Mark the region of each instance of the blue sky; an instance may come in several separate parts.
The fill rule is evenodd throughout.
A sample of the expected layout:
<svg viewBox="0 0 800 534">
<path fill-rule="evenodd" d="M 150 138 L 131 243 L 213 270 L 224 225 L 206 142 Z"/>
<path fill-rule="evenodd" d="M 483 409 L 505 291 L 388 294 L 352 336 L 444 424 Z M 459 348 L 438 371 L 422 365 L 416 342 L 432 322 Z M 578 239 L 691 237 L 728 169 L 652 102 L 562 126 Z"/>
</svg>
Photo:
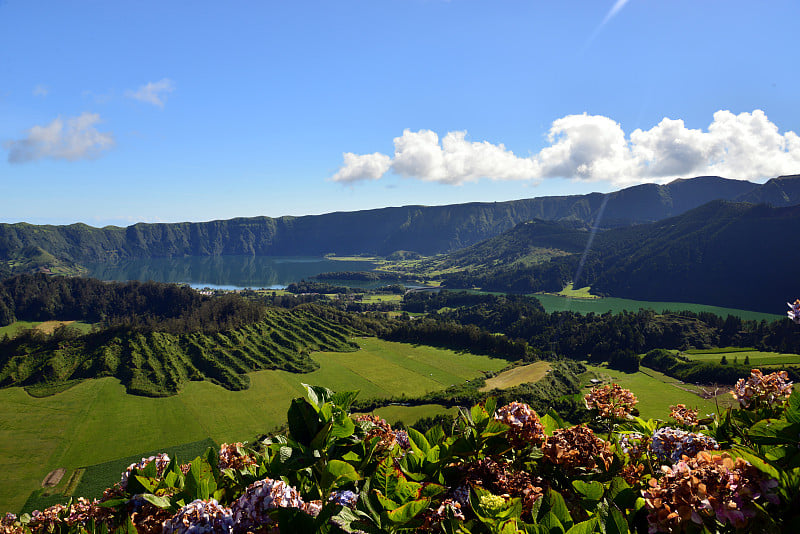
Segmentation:
<svg viewBox="0 0 800 534">
<path fill-rule="evenodd" d="M 564 1 L 560 2 L 403 0 L 259 2 L 139 2 L 7 0 L 0 3 L 0 220 L 6 222 L 116 224 L 310 214 L 412 204 L 444 204 L 616 190 L 627 185 L 707 174 L 759 181 L 782 174 L 800 173 L 800 154 L 796 25 L 800 17 L 800 3 L 716 1 Z"/>
</svg>

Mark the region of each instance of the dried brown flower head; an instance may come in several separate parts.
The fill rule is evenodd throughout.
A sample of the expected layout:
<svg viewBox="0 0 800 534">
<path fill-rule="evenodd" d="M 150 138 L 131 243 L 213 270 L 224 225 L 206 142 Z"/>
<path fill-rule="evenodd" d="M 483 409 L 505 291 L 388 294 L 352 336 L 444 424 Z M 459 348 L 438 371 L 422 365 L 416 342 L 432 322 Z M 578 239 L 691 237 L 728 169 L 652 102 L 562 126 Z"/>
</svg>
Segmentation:
<svg viewBox="0 0 800 534">
<path fill-rule="evenodd" d="M 584 396 L 586 407 L 591 410 L 597 410 L 599 417 L 606 419 L 616 418 L 617 419 L 622 419 L 626 418 L 630 415 L 638 400 L 630 390 L 622 388 L 617 383 L 593 388 L 590 393 Z"/>
<path fill-rule="evenodd" d="M 775 372 L 765 375 L 758 369 L 753 369 L 749 378 L 745 379 L 739 379 L 731 392 L 732 396 L 739 402 L 742 408 L 756 408 L 761 405 L 771 406 L 782 402 L 790 396 L 792 391 L 792 382 L 788 380 L 788 373 L 784 371 Z"/>
<path fill-rule="evenodd" d="M 738 529 L 746 526 L 750 518 L 755 515 L 756 509 L 751 503 L 757 501 L 777 502 L 777 497 L 769 492 L 777 485 L 777 481 L 765 479 L 760 471 L 741 458 L 733 459 L 729 454 L 713 455 L 703 450 L 693 458 L 685 457 L 672 467 L 662 466 L 663 477 L 650 479 L 648 488 L 642 492 L 649 512 L 648 517 L 651 532 L 680 532 L 691 522 L 698 525 L 714 517 L 723 524 L 728 523 Z"/>
<path fill-rule="evenodd" d="M 554 431 L 552 436 L 548 436 L 543 447 L 544 459 L 569 471 L 580 469 L 596 469 L 601 462 L 607 470 L 610 465 L 613 457 L 609 443 L 597 437 L 592 430 L 582 424 L 566 429 L 558 429 Z"/>
<path fill-rule="evenodd" d="M 545 436 L 544 428 L 537 414 L 529 405 L 518 402 L 513 402 L 497 409 L 494 415 L 494 419 L 503 423 L 510 427 L 507 434 L 509 441 L 513 447 L 520 448 L 530 444 L 538 446 L 544 442 Z"/>
<path fill-rule="evenodd" d="M 679 424 L 689 426 L 697 425 L 698 421 L 698 410 L 687 408 L 683 403 L 670 407 L 670 417 L 675 420 Z"/>
<path fill-rule="evenodd" d="M 240 470 L 250 466 L 256 465 L 255 459 L 243 449 L 244 445 L 240 442 L 230 444 L 222 443 L 219 453 L 219 465 L 220 469 L 229 469 Z"/>
<path fill-rule="evenodd" d="M 395 444 L 397 440 L 397 436 L 392 430 L 388 422 L 379 417 L 368 414 L 361 414 L 354 417 L 354 421 L 367 424 L 362 425 L 366 431 L 365 441 L 368 441 L 377 436 L 379 439 L 377 446 L 377 450 L 387 450 L 392 448 Z"/>
</svg>

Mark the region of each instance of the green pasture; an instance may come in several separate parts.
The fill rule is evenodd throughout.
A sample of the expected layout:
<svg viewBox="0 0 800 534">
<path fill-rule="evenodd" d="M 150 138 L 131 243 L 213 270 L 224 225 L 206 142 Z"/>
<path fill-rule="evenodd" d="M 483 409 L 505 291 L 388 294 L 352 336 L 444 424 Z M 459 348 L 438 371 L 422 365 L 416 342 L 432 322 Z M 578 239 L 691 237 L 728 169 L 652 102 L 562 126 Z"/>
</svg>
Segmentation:
<svg viewBox="0 0 800 534">
<path fill-rule="evenodd" d="M 447 408 L 441 405 L 435 404 L 423 404 L 425 405 L 410 406 L 391 405 L 374 410 L 373 414 L 383 418 L 392 425 L 400 421 L 407 425 L 411 425 L 420 419 L 427 417 L 432 417 L 442 414 L 457 415 L 458 411 L 456 407 Z"/>
<path fill-rule="evenodd" d="M 325 385 L 336 390 L 361 390 L 361 398 L 409 395 L 418 395 L 483 375 L 483 371 L 498 371 L 507 365 L 503 360 L 430 347 L 389 342 L 371 338 L 359 338 L 360 351 L 346 353 L 314 353 L 313 357 L 321 368 L 308 374 L 295 374 L 283 371 L 261 371 L 250 374 L 251 387 L 243 391 L 229 391 L 208 381 L 188 383 L 178 395 L 162 398 L 151 398 L 128 395 L 118 379 L 108 378 L 84 381 L 58 394 L 42 398 L 31 397 L 21 388 L 0 389 L 0 467 L 4 482 L 0 487 L 0 511 L 18 511 L 51 470 L 62 467 L 67 470 L 64 480 L 68 480 L 75 469 L 209 438 L 217 443 L 248 440 L 283 425 L 291 399 L 305 394 L 302 383 Z M 410 416 L 402 416 L 406 423 L 412 422 Z"/>
<path fill-rule="evenodd" d="M 635 312 L 642 308 L 654 310 L 659 313 L 667 310 L 676 311 L 682 311 L 687 310 L 695 313 L 708 312 L 724 317 L 731 315 L 739 317 L 744 320 L 760 320 L 775 321 L 785 319 L 785 315 L 773 314 L 713 306 L 692 303 L 643 301 L 608 297 L 591 299 L 585 298 L 574 298 L 551 294 L 533 294 L 541 303 L 547 312 L 564 311 L 570 311 L 584 314 L 589 313 L 602 314 L 608 312 L 616 314 L 625 311 Z"/>
<path fill-rule="evenodd" d="M 50 334 L 58 326 L 65 323 L 61 321 L 49 321 L 43 322 L 39 321 L 35 322 L 29 321 L 17 321 L 9 325 L 0 327 L 0 339 L 7 335 L 13 338 L 19 333 L 24 330 L 31 329 L 40 329 L 46 333 Z M 69 326 L 78 330 L 82 333 L 87 333 L 92 329 L 92 324 L 81 321 L 71 321 L 66 322 Z"/>
<path fill-rule="evenodd" d="M 640 401 L 637 405 L 642 418 L 657 418 L 669 421 L 670 406 L 678 404 L 684 404 L 688 407 L 698 409 L 701 414 L 717 412 L 716 401 L 702 398 L 694 392 L 702 392 L 700 387 L 685 383 L 648 368 L 640 367 L 640 371 L 635 373 L 628 373 L 604 367 L 586 364 L 587 372 L 583 376 L 585 387 L 584 391 L 588 393 L 590 386 L 589 380 L 596 377 L 605 383 L 616 383 L 623 387 L 632 391 Z M 718 398 L 720 405 L 720 409 L 724 409 L 732 402 L 732 398 L 725 391 Z"/>
<path fill-rule="evenodd" d="M 594 299 L 601 298 L 596 295 L 590 294 L 590 285 L 582 288 L 573 288 L 573 284 L 570 283 L 561 291 L 556 294 L 565 297 L 577 298 L 590 299 Z"/>
<path fill-rule="evenodd" d="M 758 351 L 750 349 L 731 349 L 733 350 L 716 352 L 686 351 L 681 354 L 693 360 L 699 361 L 719 363 L 723 355 L 729 363 L 735 363 L 744 364 L 745 358 L 749 358 L 749 363 L 753 368 L 760 367 L 770 367 L 792 365 L 800 365 L 800 355 L 783 353 Z"/>
</svg>

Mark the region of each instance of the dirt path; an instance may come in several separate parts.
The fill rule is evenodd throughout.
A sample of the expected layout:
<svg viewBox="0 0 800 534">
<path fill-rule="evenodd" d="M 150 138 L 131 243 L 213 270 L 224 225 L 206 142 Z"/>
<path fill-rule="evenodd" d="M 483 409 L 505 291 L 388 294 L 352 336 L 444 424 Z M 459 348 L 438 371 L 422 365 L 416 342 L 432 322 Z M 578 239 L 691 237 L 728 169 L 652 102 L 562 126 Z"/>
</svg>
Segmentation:
<svg viewBox="0 0 800 534">
<path fill-rule="evenodd" d="M 42 487 L 53 487 L 57 486 L 63 477 L 66 472 L 65 468 L 59 468 L 50 472 L 44 479 L 41 484 Z"/>
</svg>

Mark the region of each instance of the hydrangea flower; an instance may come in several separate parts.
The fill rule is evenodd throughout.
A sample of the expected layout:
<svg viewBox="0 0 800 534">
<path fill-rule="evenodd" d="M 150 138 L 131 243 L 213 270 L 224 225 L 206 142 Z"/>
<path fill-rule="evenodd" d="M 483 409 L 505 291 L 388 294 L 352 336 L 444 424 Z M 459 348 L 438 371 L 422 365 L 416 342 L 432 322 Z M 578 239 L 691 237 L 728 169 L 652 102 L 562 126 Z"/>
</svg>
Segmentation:
<svg viewBox="0 0 800 534">
<path fill-rule="evenodd" d="M 256 465 L 255 459 L 243 450 L 244 445 L 240 442 L 230 444 L 222 443 L 219 453 L 219 465 L 220 469 L 229 469 L 240 470 L 252 465 Z"/>
<path fill-rule="evenodd" d="M 140 462 L 131 464 L 121 476 L 120 485 L 123 490 L 127 489 L 128 480 L 131 474 L 134 469 L 139 470 L 144 469 L 150 462 L 156 462 L 157 474 L 161 476 L 170 462 L 169 456 L 165 453 L 161 453 L 147 458 L 142 458 Z"/>
<path fill-rule="evenodd" d="M 590 410 L 597 410 L 599 416 L 604 419 L 612 419 L 610 418 L 622 419 L 626 418 L 630 415 L 638 400 L 630 390 L 623 388 L 617 384 L 613 384 L 600 387 L 593 388 L 590 393 L 584 396 L 586 407 Z"/>
<path fill-rule="evenodd" d="M 649 437 L 637 432 L 628 432 L 619 434 L 618 444 L 622 452 L 632 458 L 639 458 L 647 449 L 650 439 Z"/>
<path fill-rule="evenodd" d="M 358 494 L 352 491 L 348 490 L 339 490 L 331 493 L 328 498 L 328 501 L 334 503 L 338 505 L 347 507 L 351 508 L 355 507 L 357 501 L 359 496 Z"/>
<path fill-rule="evenodd" d="M 271 525 L 273 521 L 268 511 L 278 508 L 294 508 L 303 509 L 305 503 L 296 489 L 279 480 L 266 478 L 251 484 L 231 507 L 237 531 L 245 532 L 262 526 Z"/>
<path fill-rule="evenodd" d="M 377 450 L 388 450 L 392 448 L 397 441 L 397 437 L 388 422 L 379 417 L 368 414 L 362 414 L 354 417 L 356 422 L 362 423 L 362 428 L 366 431 L 365 441 L 368 441 L 377 436 L 379 439 L 377 446 Z"/>
<path fill-rule="evenodd" d="M 403 430 L 395 430 L 393 431 L 396 441 L 401 448 L 405 449 L 409 449 L 410 445 L 409 436 L 407 432 Z"/>
<path fill-rule="evenodd" d="M 164 522 L 163 529 L 163 534 L 199 534 L 203 533 L 226 534 L 232 533 L 234 524 L 232 512 L 229 508 L 220 506 L 215 499 L 205 500 L 197 499 L 183 507 L 171 518 Z"/>
<path fill-rule="evenodd" d="M 661 461 L 669 461 L 672 463 L 678 462 L 684 456 L 694 456 L 701 451 L 714 450 L 720 449 L 718 443 L 712 438 L 699 433 L 688 432 L 683 430 L 670 427 L 662 427 L 653 433 L 652 440 L 650 444 L 650 448 Z"/>
<path fill-rule="evenodd" d="M 582 424 L 566 429 L 558 429 L 554 431 L 552 436 L 548 436 L 543 447 L 544 459 L 553 464 L 561 466 L 568 471 L 580 469 L 594 469 L 598 467 L 597 458 L 603 463 L 606 469 L 610 466 L 613 455 L 610 449 L 609 443 L 597 437 L 592 430 Z"/>
<path fill-rule="evenodd" d="M 777 403 L 782 402 L 790 396 L 792 391 L 792 382 L 788 380 L 788 373 L 784 371 L 774 372 L 765 376 L 759 369 L 753 369 L 749 378 L 745 379 L 739 379 L 731 392 L 732 396 L 739 402 L 742 408 L 755 408 L 761 405 L 771 406 Z"/>
<path fill-rule="evenodd" d="M 513 402 L 497 409 L 494 415 L 494 419 L 509 426 L 507 436 L 512 446 L 519 448 L 524 447 L 529 444 L 536 446 L 541 445 L 544 441 L 545 437 L 544 428 L 536 412 L 528 404 L 517 402 Z"/>
<path fill-rule="evenodd" d="M 688 408 L 683 404 L 678 404 L 674 406 L 670 406 L 670 417 L 675 420 L 679 424 L 689 426 L 697 425 L 698 421 L 698 410 L 695 410 Z"/>
<path fill-rule="evenodd" d="M 444 521 L 448 519 L 465 520 L 461 503 L 450 498 L 446 498 L 436 509 L 427 509 L 421 515 L 423 523 L 420 527 L 420 531 L 440 531 L 439 525 Z"/>
<path fill-rule="evenodd" d="M 777 485 L 777 481 L 764 478 L 761 472 L 741 458 L 733 459 L 728 454 L 712 455 L 702 450 L 694 459 L 686 457 L 672 467 L 662 466 L 662 477 L 649 479 L 649 488 L 643 491 L 648 514 L 649 533 L 682 531 L 690 522 L 699 525 L 712 517 L 724 524 L 729 523 L 737 530 L 746 527 L 749 519 L 755 515 L 756 509 L 751 503 L 755 501 L 762 505 L 766 502 L 777 503 L 779 499 L 771 492 Z"/>
<path fill-rule="evenodd" d="M 797 324 L 800 324 L 800 299 L 796 299 L 795 303 L 787 303 L 790 309 L 787 311 L 787 315 L 789 319 L 790 319 Z"/>
</svg>

